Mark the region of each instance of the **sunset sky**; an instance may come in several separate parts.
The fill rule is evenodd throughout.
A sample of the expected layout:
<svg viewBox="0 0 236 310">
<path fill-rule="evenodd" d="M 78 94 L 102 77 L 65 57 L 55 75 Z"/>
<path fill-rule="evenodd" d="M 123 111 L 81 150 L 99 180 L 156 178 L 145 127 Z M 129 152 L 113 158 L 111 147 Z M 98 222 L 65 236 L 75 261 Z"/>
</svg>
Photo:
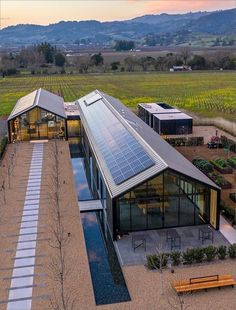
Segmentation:
<svg viewBox="0 0 236 310">
<path fill-rule="evenodd" d="M 53 0 L 55 1 L 43 0 L 39 1 L 35 0 L 0 0 L 1 6 L 1 27 L 23 23 L 40 24 L 44 25 L 57 22 L 61 20 L 83 20 L 94 19 L 102 21 L 121 20 L 128 19 L 145 14 L 174 13 L 180 13 L 194 11 L 205 10 L 209 11 L 222 9 L 233 8 L 236 6 L 236 0 L 203 0 L 199 1 L 195 0 L 158 0 L 154 1 L 144 0 L 108 0 L 102 1 L 98 0 L 94 1 L 84 0 Z"/>
</svg>

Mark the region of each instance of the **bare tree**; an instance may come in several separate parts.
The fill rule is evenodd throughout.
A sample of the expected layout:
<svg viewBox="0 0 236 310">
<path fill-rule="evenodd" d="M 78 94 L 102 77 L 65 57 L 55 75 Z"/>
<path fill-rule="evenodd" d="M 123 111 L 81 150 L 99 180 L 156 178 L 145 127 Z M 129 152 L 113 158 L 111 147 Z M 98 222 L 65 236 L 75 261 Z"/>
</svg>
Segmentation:
<svg viewBox="0 0 236 310">
<path fill-rule="evenodd" d="M 190 292 L 186 292 L 179 294 L 175 291 L 171 284 L 170 283 L 167 287 L 166 292 L 166 297 L 168 304 L 168 309 L 179 310 L 185 310 L 190 309 L 190 305 L 186 303 L 186 298 L 189 294 L 190 296 Z"/>
<path fill-rule="evenodd" d="M 163 250 L 164 248 L 164 241 L 162 237 L 158 235 L 159 240 L 158 241 L 156 247 L 156 254 L 154 255 L 150 255 L 149 257 L 149 261 L 150 259 L 153 268 L 159 271 L 160 278 L 159 276 L 160 282 L 160 294 L 163 295 L 164 293 L 164 289 L 163 272 L 163 268 L 166 267 L 168 258 L 166 252 L 165 254 Z"/>
<path fill-rule="evenodd" d="M 183 61 L 184 65 L 186 65 L 188 60 L 190 59 L 191 55 L 191 50 L 189 46 L 185 46 L 181 48 L 180 51 L 180 56 Z"/>
<path fill-rule="evenodd" d="M 87 73 L 90 65 L 90 60 L 89 56 L 74 56 L 73 59 L 73 63 L 75 67 L 79 69 L 80 73 Z"/>
<path fill-rule="evenodd" d="M 61 200 L 61 195 L 63 188 L 64 182 L 61 177 L 60 156 L 63 152 L 59 149 L 58 140 L 55 139 L 52 143 L 51 152 L 51 156 L 53 159 L 53 164 L 51 168 L 50 194 L 51 200 L 50 208 L 51 210 L 52 222 L 50 228 L 51 233 L 51 237 L 49 243 L 51 248 L 55 249 L 55 255 L 53 256 L 49 265 L 49 270 L 51 271 L 51 275 L 54 281 L 58 282 L 58 289 L 54 289 L 53 295 L 51 297 L 51 305 L 53 309 L 58 310 L 64 310 L 73 309 L 75 300 L 74 295 L 72 290 L 68 291 L 66 288 L 66 283 L 67 279 L 72 272 L 71 268 L 67 262 L 66 252 L 66 248 L 69 242 L 69 236 L 65 230 L 63 221 L 65 214 L 62 209 Z"/>
</svg>

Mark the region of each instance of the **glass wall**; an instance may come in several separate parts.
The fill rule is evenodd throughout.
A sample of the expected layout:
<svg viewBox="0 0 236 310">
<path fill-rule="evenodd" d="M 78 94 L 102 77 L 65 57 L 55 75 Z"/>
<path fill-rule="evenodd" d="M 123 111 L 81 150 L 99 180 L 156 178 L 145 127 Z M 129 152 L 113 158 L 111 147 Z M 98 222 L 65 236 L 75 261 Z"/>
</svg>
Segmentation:
<svg viewBox="0 0 236 310">
<path fill-rule="evenodd" d="M 9 125 L 10 129 L 10 137 L 11 141 L 17 140 L 22 141 L 34 140 L 41 139 L 49 139 L 61 137 L 61 138 L 65 137 L 65 119 L 61 118 L 61 117 L 51 113 L 39 108 L 35 108 L 21 115 L 10 121 Z"/>
<path fill-rule="evenodd" d="M 168 170 L 156 177 L 134 188 L 122 196 L 118 199 L 117 216 L 117 226 L 118 232 L 124 233 L 124 232 L 140 230 L 163 228 L 181 226 L 197 225 L 210 222 L 210 207 L 211 195 L 210 188 L 186 177 L 178 174 L 170 170 Z"/>
<path fill-rule="evenodd" d="M 81 135 L 80 124 L 80 120 L 70 120 L 70 119 L 67 121 L 67 125 L 68 137 L 79 137 Z"/>
</svg>

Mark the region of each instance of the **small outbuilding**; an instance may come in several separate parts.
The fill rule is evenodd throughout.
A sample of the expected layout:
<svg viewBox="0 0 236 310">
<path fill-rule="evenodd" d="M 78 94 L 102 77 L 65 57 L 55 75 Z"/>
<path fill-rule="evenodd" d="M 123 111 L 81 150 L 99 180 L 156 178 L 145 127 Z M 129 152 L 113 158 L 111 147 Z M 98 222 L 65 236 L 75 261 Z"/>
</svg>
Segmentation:
<svg viewBox="0 0 236 310">
<path fill-rule="evenodd" d="M 192 134 L 192 117 L 169 105 L 165 103 L 144 103 L 138 105 L 138 114 L 141 119 L 152 128 L 159 134 L 168 135 L 173 135 Z"/>
<path fill-rule="evenodd" d="M 63 98 L 46 90 L 40 88 L 21 98 L 17 102 L 8 119 L 8 129 L 9 141 L 12 142 L 16 140 L 20 141 L 24 141 L 44 139 L 50 139 L 58 137 L 65 138 L 67 139 L 67 117 L 65 111 Z"/>
</svg>

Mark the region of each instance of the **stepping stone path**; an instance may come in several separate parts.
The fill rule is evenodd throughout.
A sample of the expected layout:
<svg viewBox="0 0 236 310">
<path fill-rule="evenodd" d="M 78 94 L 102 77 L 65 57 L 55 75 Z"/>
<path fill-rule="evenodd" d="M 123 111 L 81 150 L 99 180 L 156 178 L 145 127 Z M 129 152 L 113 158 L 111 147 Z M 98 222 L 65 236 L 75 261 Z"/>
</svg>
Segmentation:
<svg viewBox="0 0 236 310">
<path fill-rule="evenodd" d="M 30 169 L 28 177 L 27 188 L 24 203 L 24 208 L 22 213 L 20 230 L 18 234 L 18 239 L 16 253 L 14 259 L 14 266 L 13 268 L 7 304 L 7 310 L 17 310 L 22 309 L 27 310 L 31 310 L 33 289 L 35 262 L 38 231 L 39 213 L 41 188 L 41 184 L 43 160 L 44 144 L 42 143 L 34 143 Z"/>
</svg>

